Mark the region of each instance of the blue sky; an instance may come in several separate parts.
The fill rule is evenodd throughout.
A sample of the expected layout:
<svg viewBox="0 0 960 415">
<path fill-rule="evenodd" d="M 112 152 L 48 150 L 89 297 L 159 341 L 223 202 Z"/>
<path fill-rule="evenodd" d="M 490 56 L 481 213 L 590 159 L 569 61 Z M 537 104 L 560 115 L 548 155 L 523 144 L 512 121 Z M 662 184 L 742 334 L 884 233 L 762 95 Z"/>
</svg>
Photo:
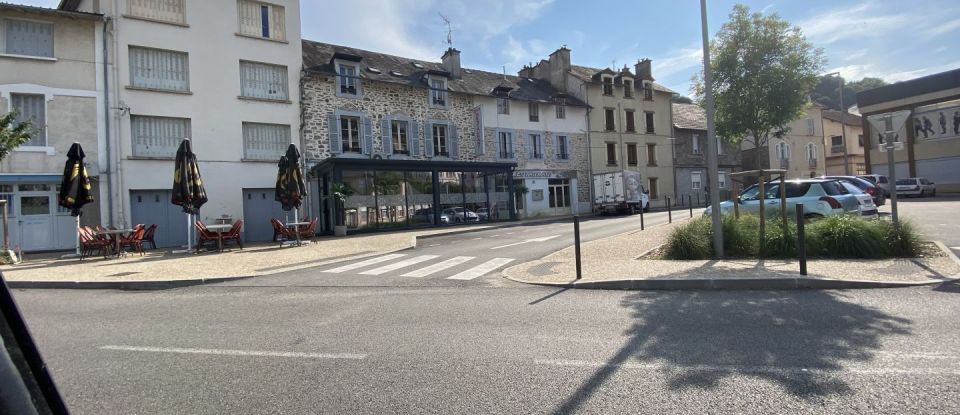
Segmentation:
<svg viewBox="0 0 960 415">
<path fill-rule="evenodd" d="M 452 20 L 454 46 L 461 50 L 463 66 L 499 72 L 515 73 L 525 63 L 536 62 L 564 44 L 571 48 L 573 64 L 601 67 L 631 65 L 639 58 L 652 58 L 657 81 L 682 94 L 688 94 L 690 77 L 701 68 L 699 0 L 652 0 L 617 2 L 562 0 L 352 0 L 344 2 L 305 0 L 301 1 L 302 34 L 304 38 L 428 60 L 438 60 L 446 47 L 446 27 L 439 14 L 444 14 Z M 960 67 L 960 48 L 955 44 L 960 36 L 960 3 L 955 0 L 796 0 L 740 1 L 753 9 L 777 14 L 801 28 L 815 46 L 823 48 L 828 59 L 825 73 L 839 70 L 849 81 L 872 75 L 891 81 L 900 81 Z M 707 0 L 711 34 L 716 33 L 737 1 Z M 30 0 L 23 3 L 54 7 L 59 0 Z"/>
</svg>

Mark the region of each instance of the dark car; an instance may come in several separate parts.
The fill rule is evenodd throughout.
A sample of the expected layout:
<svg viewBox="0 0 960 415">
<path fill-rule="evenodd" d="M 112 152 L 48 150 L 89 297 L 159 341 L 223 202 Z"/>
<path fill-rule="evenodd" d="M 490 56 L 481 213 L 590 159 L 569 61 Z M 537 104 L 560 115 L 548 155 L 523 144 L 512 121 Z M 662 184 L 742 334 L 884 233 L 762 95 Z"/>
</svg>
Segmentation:
<svg viewBox="0 0 960 415">
<path fill-rule="evenodd" d="M 853 185 L 860 189 L 864 192 L 868 194 L 873 198 L 874 204 L 878 207 L 885 205 L 886 193 L 879 185 L 869 180 L 856 176 L 822 176 L 822 178 L 833 179 L 839 180 Z"/>
</svg>

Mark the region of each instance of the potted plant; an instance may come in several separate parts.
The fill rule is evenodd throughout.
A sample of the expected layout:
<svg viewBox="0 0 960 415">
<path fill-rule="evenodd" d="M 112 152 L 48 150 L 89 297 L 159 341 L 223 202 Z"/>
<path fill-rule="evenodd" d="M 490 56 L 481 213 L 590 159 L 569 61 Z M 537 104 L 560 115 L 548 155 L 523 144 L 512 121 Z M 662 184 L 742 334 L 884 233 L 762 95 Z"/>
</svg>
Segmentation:
<svg viewBox="0 0 960 415">
<path fill-rule="evenodd" d="M 514 184 L 515 198 L 517 200 L 524 198 L 527 193 L 529 193 L 529 189 L 522 183 Z M 517 215 L 519 218 L 520 212 L 519 205 L 515 200 L 514 206 L 516 210 Z"/>
<path fill-rule="evenodd" d="M 335 202 L 336 221 L 334 228 L 334 236 L 345 236 L 347 232 L 346 221 L 345 199 L 353 194 L 353 190 L 347 185 L 339 182 L 332 185 L 331 192 Z"/>
</svg>

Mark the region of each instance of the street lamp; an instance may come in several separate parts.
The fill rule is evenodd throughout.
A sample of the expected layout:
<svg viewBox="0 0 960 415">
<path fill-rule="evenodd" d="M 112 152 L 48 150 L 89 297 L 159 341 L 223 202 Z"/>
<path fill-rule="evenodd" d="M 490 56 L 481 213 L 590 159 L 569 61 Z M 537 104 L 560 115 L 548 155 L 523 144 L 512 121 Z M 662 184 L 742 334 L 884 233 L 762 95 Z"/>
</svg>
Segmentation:
<svg viewBox="0 0 960 415">
<path fill-rule="evenodd" d="M 718 184 L 719 180 L 718 145 L 715 133 L 714 116 L 714 100 L 712 86 L 712 78 L 710 60 L 709 39 L 706 6 L 706 0 L 700 0 L 701 10 L 702 37 L 705 105 L 707 128 L 707 148 L 708 182 L 713 184 L 709 190 L 711 209 L 713 237 L 713 245 L 715 249 L 715 256 L 718 260 L 724 256 L 723 238 Z"/>
<path fill-rule="evenodd" d="M 850 172 L 848 156 L 848 152 L 845 134 L 845 117 L 846 109 L 844 106 L 843 92 L 844 88 L 844 79 L 840 76 L 840 72 L 834 72 L 824 75 L 827 76 L 835 76 L 838 78 L 840 99 L 841 121 L 841 131 L 843 150 L 844 174 L 848 176 L 851 174 Z"/>
</svg>

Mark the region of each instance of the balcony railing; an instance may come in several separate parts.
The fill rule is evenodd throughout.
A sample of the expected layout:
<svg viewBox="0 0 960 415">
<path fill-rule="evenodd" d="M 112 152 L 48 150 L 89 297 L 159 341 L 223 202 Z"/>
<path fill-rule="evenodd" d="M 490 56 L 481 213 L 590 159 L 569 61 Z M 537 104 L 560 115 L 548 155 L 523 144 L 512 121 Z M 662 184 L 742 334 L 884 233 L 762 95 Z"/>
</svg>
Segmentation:
<svg viewBox="0 0 960 415">
<path fill-rule="evenodd" d="M 781 158 L 779 161 L 779 168 L 782 169 L 789 169 L 789 159 L 787 159 Z"/>
<path fill-rule="evenodd" d="M 831 148 L 831 152 L 834 153 L 843 153 L 844 148 L 841 144 L 840 146 L 832 146 Z"/>
<path fill-rule="evenodd" d="M 816 168 L 818 165 L 818 159 L 808 159 L 808 166 L 811 168 Z"/>
</svg>

